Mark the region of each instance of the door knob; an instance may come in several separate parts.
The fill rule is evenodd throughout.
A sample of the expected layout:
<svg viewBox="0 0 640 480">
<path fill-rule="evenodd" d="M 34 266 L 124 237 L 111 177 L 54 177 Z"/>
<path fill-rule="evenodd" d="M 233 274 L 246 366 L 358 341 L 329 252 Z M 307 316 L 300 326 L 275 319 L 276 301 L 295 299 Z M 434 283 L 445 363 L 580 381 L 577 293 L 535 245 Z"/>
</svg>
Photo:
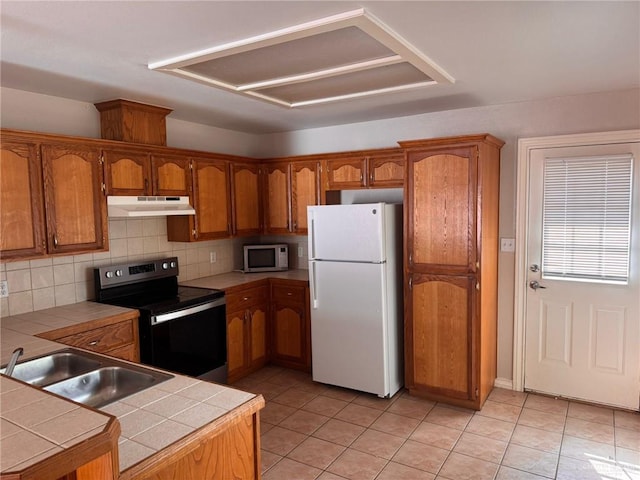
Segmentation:
<svg viewBox="0 0 640 480">
<path fill-rule="evenodd" d="M 539 284 L 539 282 L 534 280 L 535 281 L 530 281 L 529 284 L 530 288 L 534 290 L 540 289 L 544 289 L 547 288 Z"/>
</svg>

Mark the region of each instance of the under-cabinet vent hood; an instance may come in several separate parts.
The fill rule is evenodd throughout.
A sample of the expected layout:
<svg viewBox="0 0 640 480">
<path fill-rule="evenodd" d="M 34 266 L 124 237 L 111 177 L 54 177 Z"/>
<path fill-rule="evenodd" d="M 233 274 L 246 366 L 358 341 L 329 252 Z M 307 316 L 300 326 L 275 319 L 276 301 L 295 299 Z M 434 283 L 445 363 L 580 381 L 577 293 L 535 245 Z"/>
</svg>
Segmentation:
<svg viewBox="0 0 640 480">
<path fill-rule="evenodd" d="M 127 217 L 170 216 L 168 215 L 194 215 L 195 211 L 189 203 L 189 197 L 185 196 L 107 196 L 108 215 L 110 218 Z"/>
</svg>

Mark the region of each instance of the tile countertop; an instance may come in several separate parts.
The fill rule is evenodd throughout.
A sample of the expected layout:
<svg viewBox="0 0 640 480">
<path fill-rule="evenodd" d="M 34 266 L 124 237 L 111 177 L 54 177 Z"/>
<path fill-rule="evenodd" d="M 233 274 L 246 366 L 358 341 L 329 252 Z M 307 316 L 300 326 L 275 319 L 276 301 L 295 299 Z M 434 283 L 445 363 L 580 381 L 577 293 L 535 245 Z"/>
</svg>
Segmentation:
<svg viewBox="0 0 640 480">
<path fill-rule="evenodd" d="M 210 276 L 184 282 L 181 282 L 182 285 L 207 288 L 219 289 L 223 290 L 244 285 L 261 280 L 273 278 L 282 279 L 303 281 L 308 282 L 309 279 L 308 270 L 301 269 L 278 272 L 246 273 L 236 271 L 218 275 Z"/>
<path fill-rule="evenodd" d="M 119 420 L 121 431 L 119 439 L 119 457 L 121 473 L 138 463 L 150 459 L 155 453 L 204 426 L 218 421 L 222 422 L 227 414 L 249 404 L 255 409 L 265 405 L 262 397 L 225 386 L 174 374 L 174 378 L 103 407 L 98 411 L 58 397 L 4 376 L 0 376 L 0 465 L 2 473 L 23 469 L 88 438 L 100 431 L 113 415 Z M 25 351 L 21 361 L 67 347 L 61 344 L 36 337 L 34 335 L 59 328 L 124 313 L 129 309 L 90 302 L 75 304 L 1 318 L 0 363 L 6 365 L 14 348 L 22 346 Z"/>
</svg>

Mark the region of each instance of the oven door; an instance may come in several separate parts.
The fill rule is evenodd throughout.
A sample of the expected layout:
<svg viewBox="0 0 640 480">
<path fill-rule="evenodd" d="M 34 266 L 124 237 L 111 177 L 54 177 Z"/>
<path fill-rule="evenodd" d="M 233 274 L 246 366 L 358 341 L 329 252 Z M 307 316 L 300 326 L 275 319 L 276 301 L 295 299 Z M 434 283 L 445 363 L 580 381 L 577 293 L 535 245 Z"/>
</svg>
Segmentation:
<svg viewBox="0 0 640 480">
<path fill-rule="evenodd" d="M 141 334 L 141 361 L 145 363 L 168 370 L 221 383 L 226 383 L 227 377 L 226 328 L 226 317 L 225 298 L 158 315 L 151 315 L 147 322 L 147 335 Z"/>
</svg>

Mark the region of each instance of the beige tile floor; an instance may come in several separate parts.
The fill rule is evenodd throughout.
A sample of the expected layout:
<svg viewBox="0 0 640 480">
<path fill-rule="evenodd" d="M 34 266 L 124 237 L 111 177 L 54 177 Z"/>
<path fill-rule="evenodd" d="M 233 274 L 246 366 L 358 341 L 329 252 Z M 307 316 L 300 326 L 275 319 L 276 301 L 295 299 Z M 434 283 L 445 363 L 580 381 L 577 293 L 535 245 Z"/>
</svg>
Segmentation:
<svg viewBox="0 0 640 480">
<path fill-rule="evenodd" d="M 263 480 L 421 480 L 425 479 L 476 480 L 555 479 L 572 480 L 640 480 L 640 414 L 615 410 L 532 394 L 494 389 L 481 411 L 476 412 L 412 397 L 402 390 L 391 399 L 381 399 L 373 395 L 315 383 L 310 375 L 277 367 L 266 367 L 233 385 L 265 396 L 266 406 L 261 415 Z"/>
</svg>

